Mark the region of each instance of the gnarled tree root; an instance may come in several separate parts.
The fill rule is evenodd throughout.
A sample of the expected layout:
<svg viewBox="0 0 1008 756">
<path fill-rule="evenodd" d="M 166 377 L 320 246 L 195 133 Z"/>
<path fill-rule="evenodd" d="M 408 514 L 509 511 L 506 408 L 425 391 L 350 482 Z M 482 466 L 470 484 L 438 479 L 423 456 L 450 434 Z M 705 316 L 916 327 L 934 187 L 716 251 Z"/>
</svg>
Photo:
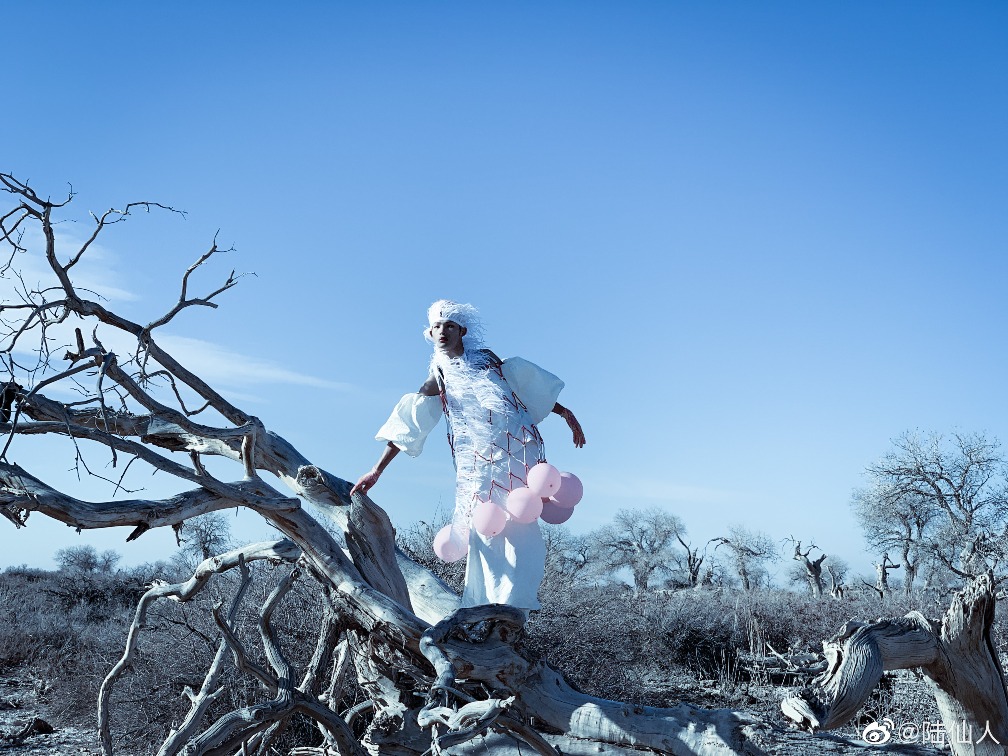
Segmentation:
<svg viewBox="0 0 1008 756">
<path fill-rule="evenodd" d="M 932 621 L 915 611 L 900 619 L 881 620 L 869 625 L 849 622 L 835 637 L 823 644 L 829 668 L 801 693 L 782 702 L 784 716 L 812 731 L 838 728 L 854 718 L 886 670 L 919 668 L 932 686 L 952 750 L 958 756 L 1004 756 L 1008 742 L 1008 702 L 1004 674 L 991 638 L 995 606 L 994 578 L 989 574 L 975 577 L 955 597 L 941 621 Z"/>
<path fill-rule="evenodd" d="M 681 756 L 711 755 L 726 756 L 745 752 L 743 727 L 760 724 L 756 719 L 731 710 L 706 710 L 684 704 L 669 708 L 638 706 L 588 696 L 572 689 L 561 675 L 544 664 L 530 663 L 513 648 L 525 619 L 521 610 L 499 605 L 460 609 L 424 633 L 419 646 L 437 672 L 429 703 L 420 713 L 421 725 L 428 724 L 443 704 L 442 694 L 458 693 L 460 688 L 474 688 L 477 684 L 492 691 L 498 706 L 507 703 L 508 712 L 498 712 L 498 719 L 469 737 L 491 730 L 519 739 L 539 753 L 625 753 L 640 749 Z M 565 734 L 561 736 L 543 735 L 524 724 L 533 719 L 544 729 Z M 441 742 L 456 744 L 462 740 L 449 739 Z"/>
</svg>

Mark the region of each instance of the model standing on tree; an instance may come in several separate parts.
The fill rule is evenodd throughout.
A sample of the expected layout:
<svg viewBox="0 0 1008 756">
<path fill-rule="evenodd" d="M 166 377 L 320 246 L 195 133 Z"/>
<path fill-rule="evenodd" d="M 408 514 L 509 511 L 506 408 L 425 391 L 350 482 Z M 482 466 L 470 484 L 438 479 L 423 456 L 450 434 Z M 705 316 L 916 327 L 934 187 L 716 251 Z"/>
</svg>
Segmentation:
<svg viewBox="0 0 1008 756">
<path fill-rule="evenodd" d="M 476 307 L 440 299 L 429 308 L 425 337 L 435 345 L 428 377 L 417 393 L 404 395 L 375 438 L 388 442 L 377 464 L 356 483 L 351 492 L 368 493 L 389 463 L 402 451 L 413 457 L 421 453 L 426 438 L 444 413 L 448 423 L 448 435 L 457 473 L 456 497 L 452 531 L 469 542 L 463 607 L 499 603 L 530 609 L 539 608 L 537 592 L 544 574 L 545 546 L 537 520 L 526 524 L 510 518 L 499 534 L 488 538 L 469 526 L 477 503 L 489 501 L 503 509 L 509 492 L 525 485 L 529 469 L 544 460 L 543 440 L 536 426 L 552 411 L 564 418 L 572 431 L 575 447 L 584 446 L 586 437 L 572 411 L 555 402 L 565 384 L 556 376 L 518 357 L 502 361 L 483 344 L 482 329 Z"/>
</svg>

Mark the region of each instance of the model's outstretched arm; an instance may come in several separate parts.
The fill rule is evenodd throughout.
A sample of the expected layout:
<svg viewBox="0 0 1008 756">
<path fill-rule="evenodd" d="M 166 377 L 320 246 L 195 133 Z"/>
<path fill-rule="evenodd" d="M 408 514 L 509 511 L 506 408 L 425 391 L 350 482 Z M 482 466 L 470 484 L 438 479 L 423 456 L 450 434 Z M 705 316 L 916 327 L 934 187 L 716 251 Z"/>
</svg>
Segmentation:
<svg viewBox="0 0 1008 756">
<path fill-rule="evenodd" d="M 579 448 L 583 447 L 586 442 L 584 433 L 578 421 L 571 410 L 562 406 L 557 402 L 551 411 L 561 416 L 566 421 L 572 432 L 574 445 Z"/>
<path fill-rule="evenodd" d="M 398 454 L 400 449 L 389 441 L 375 466 L 368 472 L 363 474 L 351 490 L 351 495 L 358 492 L 366 494 L 377 482 L 381 474 L 388 465 Z M 427 396 L 434 396 L 438 394 L 438 387 L 436 379 L 431 375 L 419 389 L 418 393 Z"/>
</svg>

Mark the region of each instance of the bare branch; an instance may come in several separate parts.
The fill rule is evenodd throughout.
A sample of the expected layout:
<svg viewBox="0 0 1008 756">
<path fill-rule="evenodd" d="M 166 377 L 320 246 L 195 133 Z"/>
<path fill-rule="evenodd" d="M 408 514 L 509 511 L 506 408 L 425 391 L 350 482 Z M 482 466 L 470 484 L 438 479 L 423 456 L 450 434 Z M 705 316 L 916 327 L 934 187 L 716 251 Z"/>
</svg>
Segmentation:
<svg viewBox="0 0 1008 756">
<path fill-rule="evenodd" d="M 123 221 L 128 217 L 133 209 L 140 208 L 149 213 L 152 208 L 165 210 L 185 217 L 186 213 L 157 202 L 133 202 L 127 204 L 122 210 L 110 209 L 104 212 L 100 218 L 92 213 L 92 217 L 95 221 L 96 225 L 91 235 L 71 258 L 64 267 L 64 271 L 69 271 L 80 259 L 106 226 Z"/>
<path fill-rule="evenodd" d="M 146 529 L 176 524 L 188 518 L 230 507 L 255 505 L 264 509 L 295 510 L 301 505 L 297 500 L 282 497 L 259 480 L 222 484 L 232 496 L 203 488 L 191 490 L 163 500 L 146 500 L 138 499 L 92 503 L 73 498 L 54 489 L 16 465 L 0 462 L 0 506 L 10 510 L 37 511 L 79 529 L 88 529 L 127 526 L 142 526 Z"/>
<path fill-rule="evenodd" d="M 233 711 L 218 720 L 205 732 L 193 741 L 192 750 L 199 754 L 219 754 L 232 753 L 241 742 L 266 729 L 292 712 L 299 697 L 295 695 L 291 665 L 279 650 L 268 622 L 273 611 L 299 574 L 296 569 L 281 581 L 268 598 L 260 614 L 260 632 L 267 658 L 276 673 L 275 684 L 276 693 L 271 701 Z M 232 650 L 238 658 L 240 646 L 232 645 Z M 332 714 L 326 710 L 324 715 L 327 720 L 332 718 Z M 325 708 L 319 706 L 320 713 Z"/>
<path fill-rule="evenodd" d="M 181 291 L 176 305 L 164 315 L 146 326 L 145 331 L 147 335 L 155 329 L 168 323 L 180 312 L 184 309 L 191 306 L 204 306 L 216 309 L 217 305 L 212 300 L 220 294 L 236 285 L 241 277 L 236 275 L 233 269 L 223 285 L 203 297 L 187 298 L 188 284 L 190 275 L 213 255 L 219 252 L 231 252 L 233 248 L 222 250 L 218 248 L 215 237 L 212 247 L 187 269 L 182 278 Z"/>
<path fill-rule="evenodd" d="M 128 634 L 124 654 L 106 677 L 100 689 L 98 706 L 101 740 L 105 756 L 112 756 L 111 736 L 108 727 L 108 703 L 114 684 L 130 666 L 134 657 L 140 631 L 146 625 L 146 616 L 150 606 L 159 599 L 167 597 L 186 602 L 197 594 L 207 583 L 213 575 L 240 566 L 244 575 L 246 563 L 254 560 L 295 561 L 300 555 L 301 551 L 288 540 L 256 543 L 204 561 L 198 566 L 190 579 L 184 583 L 174 584 L 160 583 L 148 590 L 140 600 Z M 234 612 L 244 590 L 240 590 L 232 606 Z"/>
<path fill-rule="evenodd" d="M 228 647 L 226 640 L 221 638 L 214 658 L 205 676 L 199 691 L 190 695 L 191 705 L 190 710 L 179 727 L 171 732 L 158 751 L 158 756 L 174 756 L 195 733 L 207 710 L 226 690 L 223 686 L 218 687 L 218 682 L 223 669 Z M 231 604 L 227 619 L 228 625 L 233 625 L 237 611 L 251 582 L 251 574 L 247 566 L 245 555 L 241 553 L 238 560 L 238 565 L 241 572 L 242 580 Z"/>
</svg>

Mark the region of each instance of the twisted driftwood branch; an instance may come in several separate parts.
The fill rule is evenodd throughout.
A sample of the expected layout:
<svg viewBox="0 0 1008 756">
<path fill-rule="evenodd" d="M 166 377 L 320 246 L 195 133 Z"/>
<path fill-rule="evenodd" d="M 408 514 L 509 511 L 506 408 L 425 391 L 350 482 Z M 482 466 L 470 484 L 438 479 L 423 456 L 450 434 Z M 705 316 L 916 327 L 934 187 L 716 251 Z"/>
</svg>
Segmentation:
<svg viewBox="0 0 1008 756">
<path fill-rule="evenodd" d="M 988 574 L 975 577 L 956 595 L 941 621 L 931 621 L 915 611 L 900 619 L 884 620 L 871 624 L 848 623 L 832 640 L 823 643 L 829 668 L 798 696 L 787 698 L 781 705 L 785 716 L 811 731 L 834 729 L 851 720 L 869 696 L 885 670 L 919 668 L 931 684 L 947 732 L 965 735 L 949 742 L 956 756 L 1003 756 L 1008 739 L 1008 694 L 1003 671 L 991 637 L 995 606 L 994 576 Z"/>
<path fill-rule="evenodd" d="M 195 694 L 190 694 L 191 706 L 190 710 L 179 727 L 174 729 L 165 740 L 158 752 L 158 756 L 175 756 L 195 734 L 202 721 L 208 707 L 224 693 L 225 688 L 217 685 L 227 657 L 228 644 L 223 636 L 199 691 Z M 239 555 L 239 565 L 242 580 L 233 600 L 226 620 L 229 625 L 233 624 L 237 610 L 251 581 L 251 575 L 243 555 Z"/>
<path fill-rule="evenodd" d="M 260 638 L 272 673 L 249 661 L 245 649 L 215 611 L 215 617 L 231 650 L 237 667 L 259 680 L 274 698 L 269 701 L 233 711 L 218 720 L 201 735 L 191 740 L 184 751 L 189 756 L 216 756 L 232 753 L 244 743 L 251 743 L 256 752 L 265 753 L 269 748 L 270 741 L 280 733 L 292 714 L 299 712 L 314 720 L 323 730 L 327 740 L 341 754 L 360 756 L 362 751 L 347 723 L 333 711 L 319 702 L 311 692 L 306 692 L 305 685 L 295 687 L 292 666 L 283 654 L 276 639 L 270 623 L 273 612 L 299 576 L 299 570 L 294 570 L 283 579 L 270 594 L 260 612 L 259 623 Z M 323 622 L 320 638 L 332 639 L 334 625 Z M 312 677 L 310 668 L 304 682 L 310 684 Z M 325 655 L 316 653 L 320 664 Z"/>
<path fill-rule="evenodd" d="M 233 711 L 220 718 L 203 733 L 191 741 L 184 749 L 185 756 L 224 756 L 232 753 L 243 742 L 292 712 L 294 701 L 294 684 L 291 665 L 281 652 L 269 626 L 269 620 L 275 607 L 291 588 L 299 573 L 295 570 L 289 574 L 274 588 L 260 612 L 259 628 L 267 659 L 276 677 L 268 676 L 275 694 L 272 700 Z M 246 654 L 233 635 L 225 635 L 239 667 L 248 666 L 239 661 Z"/>
<path fill-rule="evenodd" d="M 99 690 L 98 705 L 99 730 L 103 753 L 107 756 L 112 754 L 108 704 L 114 684 L 131 666 L 135 655 L 140 632 L 146 625 L 147 612 L 153 603 L 162 598 L 170 598 L 180 601 L 187 601 L 197 594 L 214 575 L 238 567 L 243 568 L 248 561 L 267 560 L 276 562 L 297 560 L 301 551 L 288 540 L 252 544 L 206 560 L 198 566 L 189 580 L 178 584 L 156 584 L 141 597 L 129 630 L 123 655 L 106 676 Z M 234 612 L 243 591 L 239 590 L 230 613 Z"/>
</svg>

